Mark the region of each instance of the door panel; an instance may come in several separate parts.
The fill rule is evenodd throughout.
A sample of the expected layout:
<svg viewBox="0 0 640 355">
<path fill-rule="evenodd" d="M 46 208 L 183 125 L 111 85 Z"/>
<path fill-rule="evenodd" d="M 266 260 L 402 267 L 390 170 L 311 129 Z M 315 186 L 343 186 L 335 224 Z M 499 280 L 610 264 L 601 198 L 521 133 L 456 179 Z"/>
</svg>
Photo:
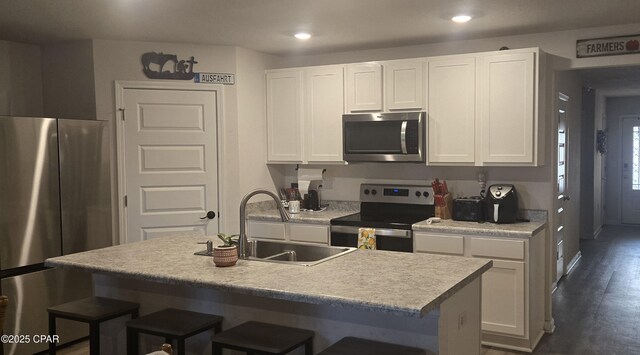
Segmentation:
<svg viewBox="0 0 640 355">
<path fill-rule="evenodd" d="M 127 242 L 154 238 L 173 233 L 188 231 L 210 235 L 218 233 L 218 217 L 211 219 L 199 219 L 211 211 L 218 212 L 217 129 L 216 92 L 207 92 L 168 90 L 139 90 L 127 89 L 124 93 L 125 117 L 125 170 L 127 205 Z"/>
<path fill-rule="evenodd" d="M 525 329 L 525 308 L 524 299 L 525 285 L 524 262 L 493 260 L 493 267 L 482 275 L 482 331 L 491 331 L 519 336 L 523 336 Z"/>
<path fill-rule="evenodd" d="M 622 199 L 621 197 L 622 204 L 621 208 L 622 214 L 622 223 L 629 224 L 640 224 L 640 117 L 623 118 L 622 131 Z"/>
</svg>

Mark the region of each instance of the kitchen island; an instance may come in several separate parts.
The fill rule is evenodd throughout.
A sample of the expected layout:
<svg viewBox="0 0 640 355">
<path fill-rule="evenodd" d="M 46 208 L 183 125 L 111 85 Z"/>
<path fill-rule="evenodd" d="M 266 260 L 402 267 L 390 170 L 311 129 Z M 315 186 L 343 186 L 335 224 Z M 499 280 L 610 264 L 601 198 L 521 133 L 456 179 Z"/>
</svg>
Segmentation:
<svg viewBox="0 0 640 355">
<path fill-rule="evenodd" d="M 249 320 L 257 320 L 311 329 L 316 332 L 314 345 L 316 353 L 345 336 L 355 336 L 418 347 L 442 354 L 462 353 L 477 354 L 480 350 L 480 275 L 492 267 L 492 261 L 449 256 L 360 250 L 310 267 L 240 259 L 235 267 L 215 268 L 211 257 L 195 256 L 194 252 L 201 250 L 204 237 L 184 234 L 48 259 L 45 265 L 66 268 L 79 269 L 94 273 L 95 295 L 140 302 L 142 315 L 167 307 L 180 308 L 217 314 L 225 317 L 223 330 Z M 122 353 L 124 349 L 124 329 L 115 325 L 103 328 L 102 336 L 113 340 L 101 342 L 108 353 Z M 202 354 L 207 351 L 207 337 L 194 346 Z"/>
</svg>

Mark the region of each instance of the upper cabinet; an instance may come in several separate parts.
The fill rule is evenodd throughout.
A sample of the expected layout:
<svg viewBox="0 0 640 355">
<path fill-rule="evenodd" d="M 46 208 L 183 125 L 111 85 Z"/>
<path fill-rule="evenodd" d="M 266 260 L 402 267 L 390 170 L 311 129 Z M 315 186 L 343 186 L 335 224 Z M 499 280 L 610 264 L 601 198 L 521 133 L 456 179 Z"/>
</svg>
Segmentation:
<svg viewBox="0 0 640 355">
<path fill-rule="evenodd" d="M 455 56 L 453 57 L 438 57 L 428 61 L 428 139 L 428 163 L 435 165 L 443 165 L 460 164 L 473 165 L 475 161 L 476 107 L 476 56 Z"/>
<path fill-rule="evenodd" d="M 271 162 L 302 162 L 303 158 L 302 123 L 302 72 L 298 69 L 273 71 L 266 74 L 266 91 L 268 159 Z"/>
<path fill-rule="evenodd" d="M 344 111 L 344 66 L 329 66 L 323 67 L 311 68 L 304 70 L 305 86 L 304 96 L 305 138 L 306 145 L 305 154 L 305 160 L 310 163 L 315 162 L 339 162 L 343 161 L 342 132 L 342 115 Z"/>
<path fill-rule="evenodd" d="M 328 66 L 267 71 L 266 75 L 267 93 L 267 107 L 268 163 L 342 163 L 342 115 L 344 111 L 344 65 Z"/>
<path fill-rule="evenodd" d="M 410 59 L 408 60 L 398 60 L 383 62 L 384 74 L 384 86 L 385 110 L 424 110 L 425 106 L 424 83 L 425 82 L 424 71 L 425 62 L 424 59 Z"/>
<path fill-rule="evenodd" d="M 382 66 L 378 63 L 356 63 L 346 65 L 346 76 L 347 112 L 379 111 L 383 111 L 382 92 Z"/>
<path fill-rule="evenodd" d="M 537 121 L 535 107 L 536 103 L 535 52 L 520 53 L 487 55 L 480 58 L 479 116 L 480 122 L 481 160 L 485 165 L 518 163 L 525 164 L 535 164 L 536 143 L 534 126 Z"/>
</svg>

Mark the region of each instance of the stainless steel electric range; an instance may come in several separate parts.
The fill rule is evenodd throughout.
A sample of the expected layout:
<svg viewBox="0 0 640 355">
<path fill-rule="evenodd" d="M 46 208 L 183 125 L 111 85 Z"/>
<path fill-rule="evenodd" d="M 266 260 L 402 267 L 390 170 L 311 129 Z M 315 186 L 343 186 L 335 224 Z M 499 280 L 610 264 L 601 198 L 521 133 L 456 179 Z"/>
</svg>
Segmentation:
<svg viewBox="0 0 640 355">
<path fill-rule="evenodd" d="M 362 184 L 360 188 L 360 212 L 331 220 L 331 246 L 342 246 L 357 247 L 358 228 L 375 228 L 377 249 L 384 250 L 407 252 L 413 252 L 413 238 L 412 225 L 434 216 L 435 209 L 434 205 L 433 190 L 431 186 L 372 184 Z"/>
</svg>

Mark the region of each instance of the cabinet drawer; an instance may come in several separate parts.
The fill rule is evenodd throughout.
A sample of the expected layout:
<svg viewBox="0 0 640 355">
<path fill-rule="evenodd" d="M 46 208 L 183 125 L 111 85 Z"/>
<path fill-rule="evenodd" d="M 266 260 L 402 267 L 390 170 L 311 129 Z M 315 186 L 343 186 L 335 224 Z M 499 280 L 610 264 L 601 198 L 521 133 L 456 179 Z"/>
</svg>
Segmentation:
<svg viewBox="0 0 640 355">
<path fill-rule="evenodd" d="M 494 239 L 486 238 L 471 238 L 470 243 L 470 248 L 469 248 L 471 256 L 490 257 L 524 260 L 525 250 L 525 241 L 519 240 Z"/>
<path fill-rule="evenodd" d="M 272 222 L 262 222 L 250 221 L 248 224 L 248 231 L 247 235 L 251 238 L 259 238 L 272 239 L 285 240 L 285 227 L 284 223 Z"/>
<path fill-rule="evenodd" d="M 291 223 L 287 224 L 289 239 L 292 241 L 316 243 L 328 244 L 329 231 L 329 227 L 324 225 L 320 225 L 298 224 Z"/>
<path fill-rule="evenodd" d="M 454 235 L 416 233 L 414 236 L 415 244 L 415 251 L 418 252 L 443 253 L 460 255 L 464 255 L 464 237 L 460 236 L 452 236 Z"/>
</svg>

